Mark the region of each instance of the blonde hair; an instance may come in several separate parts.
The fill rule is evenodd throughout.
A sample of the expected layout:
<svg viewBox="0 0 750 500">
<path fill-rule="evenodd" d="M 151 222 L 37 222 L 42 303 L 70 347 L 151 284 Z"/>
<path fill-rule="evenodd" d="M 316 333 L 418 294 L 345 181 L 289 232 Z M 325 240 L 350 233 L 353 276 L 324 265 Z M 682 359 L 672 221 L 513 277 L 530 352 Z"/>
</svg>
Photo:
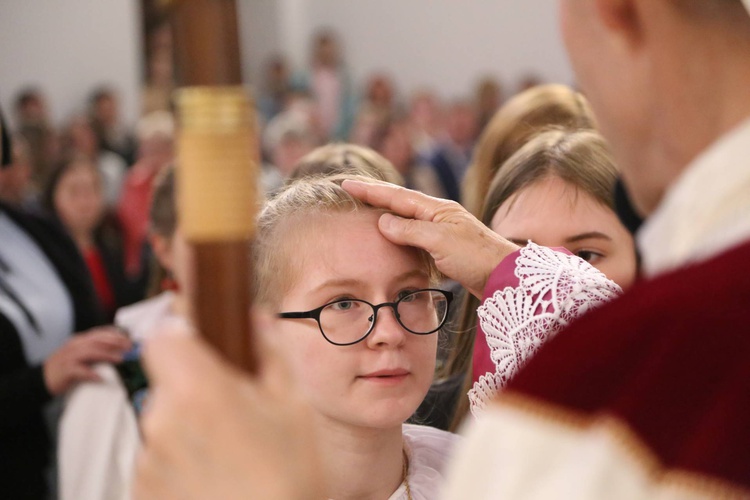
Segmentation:
<svg viewBox="0 0 750 500">
<path fill-rule="evenodd" d="M 593 114 L 586 99 L 579 93 L 564 85 L 548 84 L 534 87 L 518 94 L 509 100 L 492 118 L 482 133 L 475 149 L 474 156 L 464 181 L 462 197 L 464 204 L 471 213 L 479 217 L 490 183 L 498 169 L 521 147 L 541 130 L 551 126 L 560 126 L 571 129 L 592 129 L 596 126 Z"/>
<path fill-rule="evenodd" d="M 287 182 L 290 183 L 307 176 L 328 176 L 337 174 L 360 175 L 402 186 L 404 185 L 404 179 L 390 162 L 380 154 L 366 147 L 345 143 L 331 143 L 317 148 L 303 157 L 299 162 Z"/>
<path fill-rule="evenodd" d="M 369 210 L 379 212 L 383 210 L 368 205 L 353 197 L 341 187 L 341 183 L 348 179 L 366 182 L 374 182 L 371 177 L 346 174 L 324 177 L 306 177 L 286 185 L 275 197 L 268 201 L 259 215 L 253 253 L 254 263 L 254 287 L 255 299 L 260 305 L 273 306 L 277 305 L 285 293 L 292 287 L 300 273 L 298 267 L 299 260 L 293 254 L 303 248 L 309 247 L 309 243 L 303 239 L 312 233 L 303 230 L 310 227 L 310 220 L 338 213 L 355 213 Z M 433 260 L 426 252 L 419 250 L 431 283 L 438 283 L 439 274 Z"/>
</svg>

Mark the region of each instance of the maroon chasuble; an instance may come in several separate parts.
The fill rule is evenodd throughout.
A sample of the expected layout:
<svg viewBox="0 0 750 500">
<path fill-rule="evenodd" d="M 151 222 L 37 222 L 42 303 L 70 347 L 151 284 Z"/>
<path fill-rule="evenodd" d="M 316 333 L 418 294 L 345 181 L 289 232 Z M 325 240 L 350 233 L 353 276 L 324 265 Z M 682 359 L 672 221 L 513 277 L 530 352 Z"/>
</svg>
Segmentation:
<svg viewBox="0 0 750 500">
<path fill-rule="evenodd" d="M 504 403 L 534 411 L 543 408 L 544 417 L 564 421 L 574 415 L 581 421 L 608 416 L 627 429 L 637 442 L 634 447 L 647 451 L 650 470 L 657 469 L 656 476 L 675 471 L 691 481 L 729 487 L 724 493 L 750 495 L 750 243 L 745 243 L 712 259 L 639 283 L 620 298 L 584 316 L 549 342 L 520 372 L 500 398 Z"/>
</svg>

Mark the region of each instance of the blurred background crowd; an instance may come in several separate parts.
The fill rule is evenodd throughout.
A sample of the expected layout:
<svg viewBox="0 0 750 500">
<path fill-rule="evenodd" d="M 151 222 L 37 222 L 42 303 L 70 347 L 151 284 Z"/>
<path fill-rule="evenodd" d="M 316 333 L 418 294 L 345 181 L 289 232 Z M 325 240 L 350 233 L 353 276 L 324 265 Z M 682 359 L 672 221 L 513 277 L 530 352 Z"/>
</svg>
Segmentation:
<svg viewBox="0 0 750 500">
<path fill-rule="evenodd" d="M 59 104 L 49 100 L 43 84 L 30 85 L 19 90 L 9 110 L 14 154 L 12 167 L 1 172 L 0 199 L 8 204 L 53 216 L 71 235 L 85 259 L 95 283 L 99 298 L 110 318 L 117 308 L 142 299 L 148 284 L 148 217 L 153 179 L 174 160 L 175 120 L 171 98 L 174 85 L 171 31 L 167 24 L 150 29 L 147 44 L 147 79 L 142 91 L 140 115 L 134 126 L 127 125 L 117 86 L 93 86 L 77 111 L 56 127 L 49 110 Z M 408 93 L 399 90 L 388 72 L 377 72 L 360 81 L 351 76 L 344 55 L 344 41 L 331 29 L 317 31 L 309 42 L 309 61 L 305 69 L 294 68 L 283 54 L 271 56 L 263 64 L 262 82 L 253 89 L 262 157 L 260 188 L 268 195 L 280 187 L 300 158 L 324 143 L 342 141 L 370 147 L 392 162 L 408 187 L 436 196 L 462 201 L 461 185 L 471 159 L 474 146 L 494 113 L 511 95 L 541 83 L 539 77 L 527 76 L 516 82 L 502 82 L 493 77 L 480 78 L 461 96 L 446 100 L 427 86 Z"/>
</svg>

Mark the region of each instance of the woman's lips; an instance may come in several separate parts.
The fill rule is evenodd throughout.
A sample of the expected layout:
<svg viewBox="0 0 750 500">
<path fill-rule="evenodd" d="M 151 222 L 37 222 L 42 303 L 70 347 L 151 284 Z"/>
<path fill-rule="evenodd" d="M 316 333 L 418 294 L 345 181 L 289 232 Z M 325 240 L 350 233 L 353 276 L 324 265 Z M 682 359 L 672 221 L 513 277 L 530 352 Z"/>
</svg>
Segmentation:
<svg viewBox="0 0 750 500">
<path fill-rule="evenodd" d="M 404 380 L 410 373 L 407 369 L 383 369 L 361 375 L 358 378 L 371 382 L 389 384 L 398 383 Z"/>
</svg>

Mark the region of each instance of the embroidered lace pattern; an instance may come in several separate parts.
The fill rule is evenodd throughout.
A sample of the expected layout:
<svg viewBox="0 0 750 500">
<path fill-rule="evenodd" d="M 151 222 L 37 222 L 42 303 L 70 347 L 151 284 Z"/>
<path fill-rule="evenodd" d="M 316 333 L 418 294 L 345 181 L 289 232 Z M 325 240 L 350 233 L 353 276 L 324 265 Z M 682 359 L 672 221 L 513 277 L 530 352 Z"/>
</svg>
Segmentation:
<svg viewBox="0 0 750 500">
<path fill-rule="evenodd" d="M 577 317 L 617 296 L 621 291 L 620 287 L 610 280 L 602 273 L 582 259 L 529 242 L 521 251 L 516 260 L 515 274 L 519 281 L 519 287 L 508 287 L 497 291 L 480 306 L 477 311 L 481 327 L 485 334 L 496 371 L 482 375 L 469 392 L 472 414 L 476 417 L 482 413 L 487 402 L 514 376 L 527 360 L 533 356 L 543 344 Z"/>
</svg>

